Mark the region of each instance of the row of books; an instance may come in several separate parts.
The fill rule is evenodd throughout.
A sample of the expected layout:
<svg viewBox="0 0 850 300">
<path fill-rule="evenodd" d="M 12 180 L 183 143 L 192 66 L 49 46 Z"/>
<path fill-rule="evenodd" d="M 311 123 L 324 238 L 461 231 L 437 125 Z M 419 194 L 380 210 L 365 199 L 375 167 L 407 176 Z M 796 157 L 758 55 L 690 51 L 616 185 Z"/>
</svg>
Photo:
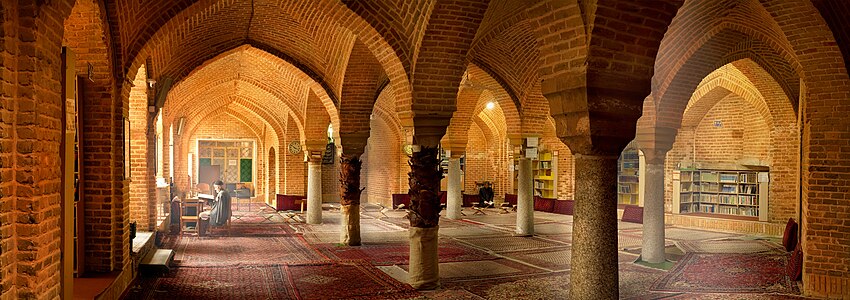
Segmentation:
<svg viewBox="0 0 850 300">
<path fill-rule="evenodd" d="M 700 204 L 698 205 L 686 205 L 682 207 L 682 212 L 693 212 L 710 213 L 723 214 L 745 216 L 758 216 L 758 211 L 756 208 L 748 207 L 741 207 L 723 206 L 707 204 Z"/>
</svg>

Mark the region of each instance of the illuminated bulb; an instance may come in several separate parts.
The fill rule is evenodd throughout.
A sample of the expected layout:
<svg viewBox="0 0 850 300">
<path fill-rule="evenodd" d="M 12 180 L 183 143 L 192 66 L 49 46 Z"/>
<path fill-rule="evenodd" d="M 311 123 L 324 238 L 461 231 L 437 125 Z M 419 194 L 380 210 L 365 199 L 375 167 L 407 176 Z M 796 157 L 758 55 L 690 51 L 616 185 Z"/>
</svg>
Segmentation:
<svg viewBox="0 0 850 300">
<path fill-rule="evenodd" d="M 489 109 L 493 109 L 495 107 L 495 103 L 493 102 L 489 102 L 486 104 L 486 108 Z"/>
</svg>

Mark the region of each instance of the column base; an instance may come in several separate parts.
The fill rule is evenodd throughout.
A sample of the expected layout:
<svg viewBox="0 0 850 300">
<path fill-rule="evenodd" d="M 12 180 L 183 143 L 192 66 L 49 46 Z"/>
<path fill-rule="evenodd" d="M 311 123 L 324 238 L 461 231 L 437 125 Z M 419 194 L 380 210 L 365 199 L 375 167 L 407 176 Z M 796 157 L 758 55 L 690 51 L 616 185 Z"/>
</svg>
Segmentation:
<svg viewBox="0 0 850 300">
<path fill-rule="evenodd" d="M 413 287 L 419 290 L 432 290 L 440 287 L 439 268 L 438 243 L 438 231 L 439 227 L 426 228 L 410 227 L 409 230 L 410 255 L 409 264 L 408 283 Z"/>
<path fill-rule="evenodd" d="M 341 217 L 340 240 L 340 244 L 351 246 L 357 246 L 361 245 L 360 228 L 360 219 L 359 217 L 360 205 L 341 205 Z"/>
</svg>

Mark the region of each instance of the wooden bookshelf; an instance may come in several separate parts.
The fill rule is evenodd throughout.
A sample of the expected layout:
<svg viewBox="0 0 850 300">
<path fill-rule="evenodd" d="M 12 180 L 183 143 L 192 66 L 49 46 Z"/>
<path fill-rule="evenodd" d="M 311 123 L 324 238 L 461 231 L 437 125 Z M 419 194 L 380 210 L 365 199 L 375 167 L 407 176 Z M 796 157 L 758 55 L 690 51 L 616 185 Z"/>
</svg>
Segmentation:
<svg viewBox="0 0 850 300">
<path fill-rule="evenodd" d="M 625 149 L 622 153 L 618 161 L 618 204 L 639 205 L 639 155 L 637 149 Z"/>
<path fill-rule="evenodd" d="M 717 214 L 748 217 L 766 221 L 767 185 L 768 172 L 762 172 L 742 170 L 684 169 L 679 171 L 678 184 L 674 178 L 674 185 L 678 185 L 678 191 L 674 191 L 674 205 L 678 203 L 678 213 L 686 214 L 690 213 Z"/>
</svg>

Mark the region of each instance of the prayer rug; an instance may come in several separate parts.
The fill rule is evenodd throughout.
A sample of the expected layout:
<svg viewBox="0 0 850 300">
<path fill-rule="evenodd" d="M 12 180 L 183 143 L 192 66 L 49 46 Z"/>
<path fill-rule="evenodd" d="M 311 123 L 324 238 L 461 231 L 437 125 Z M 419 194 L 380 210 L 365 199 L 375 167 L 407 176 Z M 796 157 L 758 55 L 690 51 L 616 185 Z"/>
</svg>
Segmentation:
<svg viewBox="0 0 850 300">
<path fill-rule="evenodd" d="M 420 296 L 418 292 L 409 285 L 398 281 L 366 262 L 356 261 L 342 261 L 330 263 L 322 263 L 285 266 L 289 279 L 288 284 L 293 285 L 299 299 L 406 299 Z"/>
<path fill-rule="evenodd" d="M 619 290 L 620 298 L 634 298 L 652 293 L 647 289 L 653 282 L 664 275 L 665 271 L 657 269 L 649 268 L 630 263 L 621 263 L 619 266 Z"/>
<path fill-rule="evenodd" d="M 539 250 L 534 250 L 515 252 L 506 255 L 509 257 L 535 266 L 554 271 L 562 271 L 570 269 L 571 249 L 568 247 L 560 247 L 558 248 L 554 248 Z"/>
<path fill-rule="evenodd" d="M 286 270 L 277 265 L 270 265 L 266 266 L 212 267 L 195 268 L 191 267 L 177 267 L 163 277 L 155 278 L 140 278 L 141 289 L 131 290 L 128 294 L 128 299 L 138 299 L 142 300 L 153 299 L 297 299 L 296 291 L 288 284 L 289 278 Z"/>
<path fill-rule="evenodd" d="M 497 260 L 479 261 L 457 262 L 440 263 L 439 269 L 441 282 L 495 280 L 528 276 L 535 274 L 548 273 L 548 271 L 537 268 L 518 262 L 507 259 L 495 259 Z M 400 265 L 408 271 L 409 265 Z"/>
<path fill-rule="evenodd" d="M 482 248 L 488 249 L 498 253 L 507 252 L 552 248 L 561 246 L 565 246 L 565 244 L 560 242 L 534 237 L 495 236 L 497 237 L 489 237 L 461 238 L 461 240 Z"/>
<path fill-rule="evenodd" d="M 799 294 L 796 283 L 787 276 L 785 270 L 788 258 L 787 254 L 722 254 L 688 253 L 667 274 L 652 285 L 652 291 L 727 293 L 774 293 Z"/>
<path fill-rule="evenodd" d="M 224 237 L 202 238 L 185 236 L 181 238 L 175 250 L 175 264 L 179 266 L 227 266 L 280 264 L 285 263 L 294 264 L 311 262 L 327 258 L 305 242 L 302 237 L 296 235 L 284 237 Z"/>
<path fill-rule="evenodd" d="M 409 262 L 409 243 L 406 242 L 402 243 L 365 244 L 357 247 L 337 246 L 330 244 L 321 245 L 317 248 L 329 257 L 342 260 L 349 259 L 362 259 L 370 262 L 374 265 L 382 266 L 408 264 Z M 438 247 L 439 259 L 440 262 L 475 261 L 496 259 L 498 258 L 484 251 L 458 243 L 453 241 L 441 240 Z"/>
<path fill-rule="evenodd" d="M 716 240 L 714 241 L 682 241 L 678 242 L 678 246 L 685 252 L 718 253 L 738 253 L 742 254 L 761 253 L 773 253 L 775 254 L 784 253 L 784 249 L 780 246 L 764 240 Z"/>
<path fill-rule="evenodd" d="M 665 238 L 673 240 L 686 240 L 690 241 L 701 240 L 707 240 L 725 238 L 730 238 L 738 236 L 733 234 L 700 230 L 688 229 L 684 228 L 672 227 L 665 229 Z"/>
</svg>

